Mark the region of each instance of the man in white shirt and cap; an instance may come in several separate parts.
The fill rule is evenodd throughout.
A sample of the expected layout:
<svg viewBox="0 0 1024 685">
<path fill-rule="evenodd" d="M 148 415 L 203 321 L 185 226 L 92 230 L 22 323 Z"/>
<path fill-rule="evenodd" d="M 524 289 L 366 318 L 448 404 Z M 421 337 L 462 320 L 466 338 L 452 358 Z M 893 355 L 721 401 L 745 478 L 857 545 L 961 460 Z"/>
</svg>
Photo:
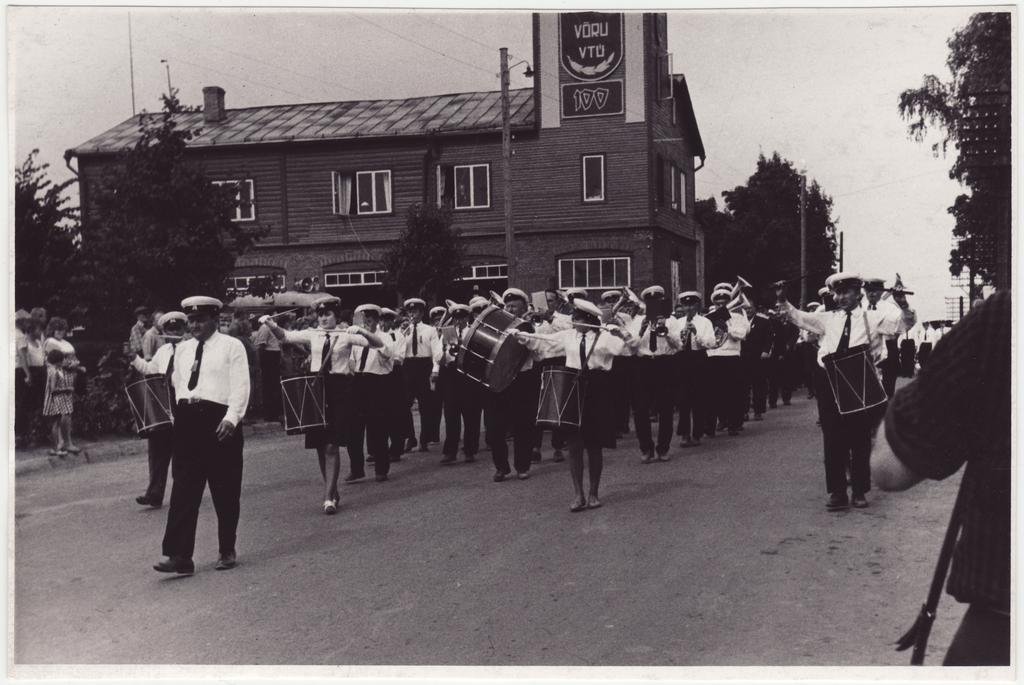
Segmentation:
<svg viewBox="0 0 1024 685">
<path fill-rule="evenodd" d="M 393 366 L 388 382 L 391 413 L 387 423 L 388 450 L 392 462 L 401 461 L 401 455 L 405 449 L 408 440 L 415 441 L 416 432 L 411 410 L 411 402 L 408 398 L 402 368 L 405 346 L 405 337 L 397 325 L 398 313 L 391 308 L 381 307 L 379 336 L 394 349 Z"/>
<path fill-rule="evenodd" d="M 740 357 L 742 342 L 750 331 L 750 324 L 746 316 L 736 311 L 730 312 L 727 307 L 732 299 L 732 286 L 722 283 L 717 285 L 711 296 L 713 307 L 706 317 L 711 321 L 715 332 L 716 342 L 708 351 L 708 381 L 711 392 L 711 406 L 705 431 L 709 437 L 713 437 L 720 423 L 731 436 L 738 435 L 742 423 L 746 398 L 742 364 Z"/>
<path fill-rule="evenodd" d="M 450 326 L 443 336 L 444 353 L 438 386 L 441 393 L 445 424 L 445 438 L 442 450 L 443 457 L 440 463 L 444 465 L 456 464 L 461 435 L 466 464 L 473 462 L 479 449 L 482 402 L 483 398 L 480 385 L 457 371 L 458 358 L 469 337 L 470 309 L 465 304 L 452 303 L 448 311 L 451 318 Z"/>
<path fill-rule="evenodd" d="M 636 359 L 633 397 L 634 421 L 643 463 L 648 464 L 657 461 L 668 461 L 672 437 L 676 387 L 676 372 L 674 355 L 682 346 L 680 320 L 669 317 L 669 308 L 663 287 L 655 285 L 642 290 L 641 296 L 646 306 L 645 316 L 634 318 L 627 328 L 629 335 L 626 343 Z M 652 437 L 651 414 L 657 414 L 659 423 L 657 441 Z"/>
<path fill-rule="evenodd" d="M 855 272 L 841 272 L 829 277 L 827 282 L 833 293 L 837 307 L 836 311 L 808 313 L 798 310 L 788 303 L 778 305 L 779 312 L 799 327 L 821 335 L 817 363 L 824 369 L 824 357 L 838 352 L 842 353 L 860 345 L 866 345 L 871 362 L 876 363 L 884 359 L 886 352 L 883 336 L 895 334 L 916 323 L 916 315 L 907 303 L 905 294 L 895 292 L 893 298 L 899 309 L 899 316 L 893 316 L 892 312 L 865 309 L 861 305 L 861 278 Z M 816 390 L 823 436 L 828 511 L 837 511 L 852 506 L 859 508 L 868 506 L 866 495 L 871 486 L 869 458 L 873 433 L 885 412 L 886 404 L 847 414 L 840 414 L 833 392 L 827 384 Z M 852 499 L 847 492 L 847 470 L 849 470 Z"/>
<path fill-rule="evenodd" d="M 413 401 L 418 403 L 420 420 L 419 450 L 423 452 L 428 451 L 428 443 L 440 441 L 439 431 L 440 409 L 434 390 L 440 369 L 440 364 L 443 351 L 436 328 L 424 322 L 423 317 L 426 312 L 426 303 L 422 298 L 415 297 L 405 300 L 404 305 L 410 317 L 405 343 L 402 366 L 407 390 L 407 400 L 411 406 Z M 406 448 L 411 448 L 415 440 L 411 440 Z"/>
<path fill-rule="evenodd" d="M 690 447 L 698 445 L 706 422 L 705 415 L 709 400 L 709 392 L 707 376 L 707 349 L 715 344 L 714 330 L 710 321 L 699 313 L 702 301 L 701 295 L 695 291 L 683 291 L 676 300 L 682 305 L 683 317 L 680 321 L 681 348 L 677 355 L 677 387 L 676 404 L 680 414 L 676 434 L 682 438 L 681 447 Z"/>
<path fill-rule="evenodd" d="M 162 553 L 168 558 L 153 566 L 156 571 L 186 575 L 194 573 L 193 555 L 198 514 L 204 491 L 208 482 L 218 522 L 219 557 L 215 569 L 226 570 L 236 566 L 236 534 L 240 508 L 243 441 L 240 425 L 249 402 L 250 380 L 246 350 L 239 340 L 218 332 L 218 318 L 223 303 L 213 297 L 195 296 L 181 302 L 192 338 L 177 345 L 171 383 L 176 399 L 174 430 L 173 482 Z"/>
<path fill-rule="evenodd" d="M 169 427 L 150 434 L 147 438 L 149 477 L 149 482 L 144 495 L 135 498 L 138 504 L 155 508 L 162 507 L 166 486 L 168 469 L 172 461 L 174 442 L 173 429 Z M 169 388 L 174 366 L 174 354 L 176 346 L 182 339 L 187 321 L 186 315 L 179 311 L 171 311 L 161 315 L 156 323 L 163 332 L 161 338 L 166 342 L 157 349 L 149 361 L 140 356 L 134 357 L 131 361 L 132 367 L 144 376 L 163 375 L 167 378 Z M 173 388 L 171 394 L 173 404 Z"/>
<path fill-rule="evenodd" d="M 617 433 L 623 435 L 629 432 L 630 418 L 630 364 L 634 359 L 629 355 L 619 355 L 614 358 L 611 373 L 611 384 L 615 388 L 613 400 L 613 414 Z M 624 309 L 625 302 L 621 290 L 607 290 L 602 293 L 601 297 L 603 305 L 602 310 L 606 309 L 611 312 L 608 322 L 626 329 L 632 319 Z"/>
<path fill-rule="evenodd" d="M 494 482 L 501 482 L 509 478 L 513 465 L 520 481 L 530 477 L 531 453 L 537 441 L 535 421 L 539 396 L 539 375 L 534 366 L 535 356 L 532 352 L 509 387 L 499 393 L 487 392 L 488 405 L 485 412 L 486 433 L 492 453 L 492 459 L 495 467 Z M 514 316 L 523 317 L 527 311 L 529 296 L 520 288 L 508 288 L 502 295 L 506 310 Z M 513 464 L 509 464 L 506 436 L 511 428 L 513 439 Z M 532 324 L 526 323 L 527 332 L 534 332 Z"/>
<path fill-rule="evenodd" d="M 879 365 L 883 387 L 890 398 L 895 392 L 895 385 L 899 370 L 899 352 L 898 341 L 900 333 L 892 335 L 883 335 L 886 348 L 886 357 Z M 873 277 L 865 277 L 863 281 L 866 301 L 865 306 L 870 311 L 879 311 L 888 312 L 891 317 L 899 317 L 899 307 L 889 300 L 882 299 L 885 289 L 885 279 Z"/>
<path fill-rule="evenodd" d="M 383 345 L 372 348 L 368 346 L 351 349 L 351 365 L 354 372 L 352 421 L 349 427 L 348 450 L 351 462 L 362 472 L 364 460 L 364 436 L 368 453 L 374 457 L 375 481 L 380 482 L 387 481 L 393 454 L 388 448 L 388 417 L 393 411 L 389 404 L 389 379 L 394 367 L 394 357 L 398 354 L 397 343 L 378 330 L 382 308 L 375 304 L 367 303 L 358 306 L 355 311 L 356 316 L 361 316 L 368 333 L 382 339 Z"/>
</svg>

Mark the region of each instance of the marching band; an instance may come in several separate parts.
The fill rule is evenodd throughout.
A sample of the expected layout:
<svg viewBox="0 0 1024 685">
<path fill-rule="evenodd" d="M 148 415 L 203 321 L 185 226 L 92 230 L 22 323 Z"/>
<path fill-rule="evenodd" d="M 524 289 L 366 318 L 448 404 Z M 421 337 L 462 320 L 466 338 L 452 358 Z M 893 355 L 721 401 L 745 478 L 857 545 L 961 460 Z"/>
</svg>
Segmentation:
<svg viewBox="0 0 1024 685">
<path fill-rule="evenodd" d="M 663 287 L 653 284 L 637 295 L 628 288 L 602 292 L 597 305 L 583 288 L 530 294 L 518 288 L 428 310 L 423 298 L 409 297 L 400 311 L 365 302 L 350 317 L 336 297 L 326 295 L 313 303 L 317 327 L 287 331 L 268 314 L 258 320 L 277 340 L 309 348 L 308 372 L 281 379 L 285 431 L 303 435 L 305 447 L 316 450 L 324 485 L 323 514 L 339 511 L 340 448 L 346 448 L 350 464 L 345 484 L 364 479 L 366 462 L 373 462 L 377 482 L 387 482 L 391 465 L 416 446 L 424 453 L 444 435 L 440 465 L 456 464 L 460 449 L 466 462 L 474 462 L 481 445 L 481 421 L 494 466 L 494 482 L 529 478 L 531 465 L 539 460 L 543 430 L 551 430 L 556 462 L 567 452 L 573 489 L 572 512 L 599 507 L 603 452 L 629 431 L 630 411 L 643 464 L 669 461 L 673 433 L 691 450 L 721 432 L 738 436 L 750 414 L 758 421 L 802 383 L 817 402 L 823 442 L 827 510 L 868 506 L 870 441 L 900 375 L 912 375 L 915 355 L 921 364 L 937 340 L 936 327 L 920 327 L 899 276 L 891 289 L 880 279 L 844 272 L 829 276 L 816 301 L 801 311 L 785 300 L 786 281 L 775 282 L 774 309 L 743 279 L 714 286 L 706 311 L 699 291 L 680 292 L 673 307 Z M 126 387 L 140 434 L 150 440 L 150 484 L 139 504 L 161 507 L 168 461 L 175 460 L 174 480 L 161 572 L 192 573 L 191 557 L 198 500 L 207 481 L 217 504 L 222 568 L 233 568 L 242 444 L 239 426 L 249 396 L 249 378 L 232 338 L 215 333 L 220 301 L 195 296 L 159 319 L 165 341 L 148 362 L 139 355 L 131 365 L 144 378 Z M 415 434 L 412 403 L 418 403 L 419 433 Z M 193 337 L 183 335 L 186 318 Z"/>
</svg>

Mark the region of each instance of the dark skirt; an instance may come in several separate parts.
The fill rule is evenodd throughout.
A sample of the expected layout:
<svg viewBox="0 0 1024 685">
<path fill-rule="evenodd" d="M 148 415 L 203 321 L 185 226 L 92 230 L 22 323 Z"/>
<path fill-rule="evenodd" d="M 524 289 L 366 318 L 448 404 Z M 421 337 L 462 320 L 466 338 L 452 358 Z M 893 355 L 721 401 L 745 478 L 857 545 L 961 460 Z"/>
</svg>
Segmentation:
<svg viewBox="0 0 1024 685">
<path fill-rule="evenodd" d="M 580 378 L 583 402 L 580 432 L 585 447 L 592 448 L 596 447 L 614 449 L 616 445 L 616 425 L 614 411 L 614 395 L 616 388 L 610 371 L 589 370 Z"/>
<path fill-rule="evenodd" d="M 353 380 L 351 376 L 338 374 L 327 374 L 325 386 L 325 414 L 327 422 L 326 428 L 314 429 L 305 433 L 305 448 L 314 449 L 330 444 L 346 447 Z"/>
</svg>

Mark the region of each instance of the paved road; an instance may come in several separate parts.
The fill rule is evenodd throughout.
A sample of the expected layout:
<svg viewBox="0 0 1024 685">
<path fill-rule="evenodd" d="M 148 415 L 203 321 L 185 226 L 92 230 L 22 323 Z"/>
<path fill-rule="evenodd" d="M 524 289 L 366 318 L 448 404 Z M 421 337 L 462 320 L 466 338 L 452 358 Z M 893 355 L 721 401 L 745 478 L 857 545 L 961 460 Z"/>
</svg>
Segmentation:
<svg viewBox="0 0 1024 685">
<path fill-rule="evenodd" d="M 802 399 L 749 426 L 742 437 L 719 437 L 696 450 L 675 449 L 671 463 L 641 465 L 632 438 L 606 456 L 602 509 L 571 514 L 567 466 L 545 459 L 530 480 L 494 484 L 487 452 L 477 464 L 439 467 L 436 453 L 407 455 L 387 484 L 368 482 L 344 487 L 340 514 L 330 518 L 319 513 L 319 476 L 313 455 L 300 449 L 301 439 L 263 435 L 247 443 L 239 543 L 240 567 L 215 573 L 216 523 L 208 498 L 201 511 L 194 577 L 177 579 L 153 572 L 167 511 L 142 510 L 133 503 L 146 478 L 143 460 L 123 460 L 19 476 L 16 485 L 15 663 L 606 665 L 904 665 L 909 659 L 890 645 L 910 623 L 924 598 L 957 483 L 924 484 L 905 494 L 872 493 L 870 509 L 826 513 L 819 442 L 812 403 Z M 963 610 L 945 595 L 933 634 L 929 663 L 939 661 Z"/>
</svg>

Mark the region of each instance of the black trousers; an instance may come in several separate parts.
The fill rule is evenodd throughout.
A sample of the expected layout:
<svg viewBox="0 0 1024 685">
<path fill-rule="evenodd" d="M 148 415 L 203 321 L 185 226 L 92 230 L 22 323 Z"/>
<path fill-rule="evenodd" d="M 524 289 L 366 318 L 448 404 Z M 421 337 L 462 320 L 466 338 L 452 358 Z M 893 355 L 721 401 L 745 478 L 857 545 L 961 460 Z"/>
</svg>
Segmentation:
<svg viewBox="0 0 1024 685">
<path fill-rule="evenodd" d="M 751 406 L 754 414 L 764 414 L 766 410 L 769 387 L 769 378 L 771 370 L 771 360 L 757 357 L 741 358 L 746 375 L 746 380 L 750 387 Z M 744 397 L 743 414 L 747 411 L 747 398 L 746 393 Z"/>
<path fill-rule="evenodd" d="M 635 361 L 634 357 L 624 356 L 617 356 L 613 361 L 611 372 L 611 382 L 614 392 L 612 399 L 613 414 L 617 430 L 623 433 L 629 433 L 631 394 L 631 379 L 632 365 Z"/>
<path fill-rule="evenodd" d="M 464 452 L 468 456 L 474 456 L 479 450 L 482 406 L 481 386 L 458 372 L 452 364 L 441 368 L 438 383 L 440 392 L 443 399 L 443 408 L 445 423 L 445 438 L 442 451 L 445 456 L 453 456 L 457 455 L 461 433 Z"/>
<path fill-rule="evenodd" d="M 524 371 L 520 371 L 511 385 L 500 393 L 488 392 L 485 416 L 487 437 L 496 471 L 505 474 L 512 472 L 509 463 L 506 436 L 511 428 L 513 439 L 513 466 L 518 473 L 528 472 L 531 465 L 531 454 L 536 438 L 535 426 L 539 393 L 539 374 L 536 368 Z"/>
<path fill-rule="evenodd" d="M 265 420 L 275 420 L 282 415 L 282 411 L 280 381 L 281 355 L 280 351 L 260 350 L 259 355 L 261 374 L 263 410 Z"/>
<path fill-rule="evenodd" d="M 406 358 L 402 365 L 406 391 L 406 399 L 410 408 L 414 401 L 418 403 L 420 419 L 420 429 L 419 440 L 421 445 L 439 441 L 440 408 L 438 399 L 434 391 L 430 387 L 430 378 L 433 368 L 431 358 Z"/>
<path fill-rule="evenodd" d="M 206 402 L 195 404 L 180 404 L 176 407 L 173 431 L 174 451 L 172 462 L 172 487 L 168 517 L 162 547 L 164 556 L 191 558 L 194 552 L 196 527 L 203 494 L 208 482 L 218 522 L 219 553 L 235 553 L 236 534 L 240 511 L 240 496 L 242 477 L 243 436 L 240 425 L 230 437 L 222 441 L 217 440 L 216 431 L 227 410 L 227 406 Z"/>
<path fill-rule="evenodd" d="M 784 404 L 790 404 L 794 388 L 797 383 L 797 376 L 796 367 L 798 363 L 795 350 L 771 359 L 767 360 L 768 370 L 768 382 L 767 386 L 768 398 L 768 404 L 773 407 L 777 406 L 778 401 L 781 397 Z"/>
<path fill-rule="evenodd" d="M 374 470 L 376 475 L 387 475 L 390 468 L 391 455 L 388 449 L 387 422 L 388 399 L 387 395 L 389 376 L 368 373 L 355 373 L 353 385 L 353 401 L 348 404 L 352 407 L 348 429 L 348 450 L 351 474 L 358 476 L 365 476 L 364 439 L 369 453 L 374 456 Z"/>
<path fill-rule="evenodd" d="M 819 375 L 819 386 L 816 392 L 819 399 L 819 409 L 823 440 L 826 487 L 827 492 L 845 497 L 847 492 L 847 472 L 849 472 L 849 485 L 854 495 L 863 495 L 871 490 L 870 459 L 872 436 L 885 413 L 887 403 L 862 412 L 840 415 L 824 371 Z"/>
<path fill-rule="evenodd" d="M 646 453 L 656 449 L 658 455 L 668 454 L 672 437 L 674 408 L 676 401 L 676 361 L 674 355 L 651 357 L 635 357 L 635 382 L 633 396 L 634 422 L 641 452 Z M 656 445 L 652 436 L 651 419 L 652 412 L 658 415 L 658 434 Z"/>
<path fill-rule="evenodd" d="M 145 495 L 151 502 L 162 503 L 164 498 L 168 473 L 174 451 L 174 438 L 173 429 L 168 429 L 153 434 L 147 439 L 149 480 Z"/>
<path fill-rule="evenodd" d="M 719 420 L 727 429 L 736 430 L 741 426 L 746 398 L 744 391 L 742 359 L 738 356 L 708 356 L 708 374 L 711 391 L 711 404 L 706 431 L 710 435 L 716 430 Z"/>
<path fill-rule="evenodd" d="M 386 431 L 387 451 L 391 462 L 399 460 L 404 449 L 404 443 L 406 439 L 415 435 L 412 425 L 411 408 L 407 401 L 403 375 L 400 366 L 395 366 L 393 371 L 386 378 Z"/>
<path fill-rule="evenodd" d="M 703 432 L 707 402 L 707 359 L 706 352 L 702 350 L 680 352 L 675 356 L 678 371 L 676 400 L 679 416 L 676 433 L 681 437 L 690 436 L 697 440 Z"/>
</svg>

